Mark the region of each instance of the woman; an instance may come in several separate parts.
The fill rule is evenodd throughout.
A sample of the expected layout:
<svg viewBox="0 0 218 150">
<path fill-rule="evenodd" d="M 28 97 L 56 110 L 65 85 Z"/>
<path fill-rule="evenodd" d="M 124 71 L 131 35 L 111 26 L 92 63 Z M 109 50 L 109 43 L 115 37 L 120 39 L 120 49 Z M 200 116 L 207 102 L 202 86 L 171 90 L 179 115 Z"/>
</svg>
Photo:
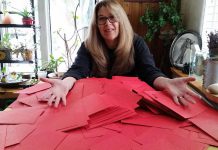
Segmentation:
<svg viewBox="0 0 218 150">
<path fill-rule="evenodd" d="M 68 71 L 64 75 L 62 80 L 54 80 L 43 78 L 41 80 L 52 84 L 51 93 L 48 103 L 51 106 L 53 101 L 56 108 L 61 100 L 65 106 L 66 104 L 66 96 L 68 92 L 73 86 L 77 79 L 89 77 L 110 77 L 114 75 L 131 76 L 138 76 L 142 80 L 159 90 L 164 90 L 170 94 L 176 104 L 188 105 L 188 102 L 195 103 L 192 96 L 199 96 L 187 88 L 187 83 L 196 80 L 191 77 L 170 79 L 160 72 L 160 70 L 155 67 L 153 58 L 143 39 L 137 35 L 135 35 L 125 12 L 119 3 L 114 0 L 103 0 L 96 5 L 90 27 L 88 36 L 79 49 L 77 57 L 74 63 Z"/>
</svg>

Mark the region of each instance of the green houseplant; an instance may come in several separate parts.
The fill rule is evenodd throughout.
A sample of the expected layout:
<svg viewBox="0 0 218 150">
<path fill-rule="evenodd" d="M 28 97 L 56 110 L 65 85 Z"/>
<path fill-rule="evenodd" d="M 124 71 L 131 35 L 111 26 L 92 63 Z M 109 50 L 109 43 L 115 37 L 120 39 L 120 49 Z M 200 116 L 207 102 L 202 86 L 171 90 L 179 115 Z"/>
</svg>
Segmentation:
<svg viewBox="0 0 218 150">
<path fill-rule="evenodd" d="M 59 57 L 56 59 L 52 54 L 48 57 L 50 57 L 49 61 L 46 62 L 42 64 L 42 66 L 40 70 L 43 71 L 47 71 L 47 73 L 58 72 L 58 67 L 63 61 L 64 63 L 64 58 L 63 57 Z"/>
<path fill-rule="evenodd" d="M 22 16 L 22 21 L 24 25 L 32 25 L 33 23 L 32 14 L 33 13 L 27 10 L 29 9 L 25 8 L 24 9 L 18 12 L 14 12 L 17 14 L 21 16 Z"/>
<path fill-rule="evenodd" d="M 145 36 L 145 40 L 147 41 L 151 41 L 154 38 L 155 34 L 159 32 L 159 34 L 161 30 L 164 26 L 169 25 L 171 26 L 171 30 L 168 30 L 168 32 L 162 32 L 163 35 L 162 36 L 163 38 L 167 38 L 167 36 L 172 36 L 181 32 L 184 31 L 182 24 L 182 20 L 181 15 L 178 10 L 178 0 L 172 0 L 168 3 L 163 1 L 159 2 L 159 9 L 158 11 L 152 10 L 149 8 L 146 9 L 144 15 L 140 17 L 140 21 L 141 23 L 146 25 L 147 27 L 147 31 Z"/>
<path fill-rule="evenodd" d="M 11 60 L 12 45 L 10 41 L 11 36 L 10 35 L 9 33 L 5 33 L 2 37 L 1 41 L 0 42 L 0 60 Z"/>
</svg>

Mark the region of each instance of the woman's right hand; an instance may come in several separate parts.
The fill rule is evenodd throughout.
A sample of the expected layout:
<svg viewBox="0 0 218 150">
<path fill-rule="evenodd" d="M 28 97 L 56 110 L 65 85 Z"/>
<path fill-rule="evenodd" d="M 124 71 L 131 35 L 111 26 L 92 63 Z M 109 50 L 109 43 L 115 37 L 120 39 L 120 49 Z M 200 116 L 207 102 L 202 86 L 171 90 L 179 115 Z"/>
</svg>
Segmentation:
<svg viewBox="0 0 218 150">
<path fill-rule="evenodd" d="M 56 106 L 57 108 L 61 100 L 64 106 L 66 106 L 66 97 L 69 91 L 73 86 L 76 80 L 76 79 L 72 77 L 68 77 L 62 80 L 58 79 L 56 79 L 40 78 L 41 81 L 46 82 L 51 84 L 52 86 L 46 96 L 48 100 L 48 105 L 51 106 L 52 106 L 53 102 L 54 104 L 55 108 Z"/>
</svg>

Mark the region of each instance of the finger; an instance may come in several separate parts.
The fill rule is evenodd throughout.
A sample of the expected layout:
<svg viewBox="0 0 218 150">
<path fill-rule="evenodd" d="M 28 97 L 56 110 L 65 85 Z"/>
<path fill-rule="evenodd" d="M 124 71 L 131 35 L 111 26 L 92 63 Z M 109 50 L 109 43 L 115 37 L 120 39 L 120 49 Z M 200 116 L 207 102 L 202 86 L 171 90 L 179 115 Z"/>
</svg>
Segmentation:
<svg viewBox="0 0 218 150">
<path fill-rule="evenodd" d="M 184 77 L 182 78 L 185 83 L 191 82 L 197 80 L 193 77 Z"/>
<path fill-rule="evenodd" d="M 49 98 L 48 103 L 48 105 L 51 106 L 53 101 L 55 101 L 55 97 L 57 97 L 53 95 Z"/>
<path fill-rule="evenodd" d="M 186 93 L 189 94 L 191 96 L 201 99 L 201 96 L 198 94 L 190 90 Z"/>
<path fill-rule="evenodd" d="M 47 92 L 40 97 L 39 98 L 41 99 L 48 100 L 51 96 L 52 95 L 52 91 L 50 90 L 47 91 Z"/>
<path fill-rule="evenodd" d="M 64 97 L 66 96 L 62 97 L 62 102 L 65 107 L 66 105 L 66 97 Z"/>
<path fill-rule="evenodd" d="M 182 97 L 180 97 L 179 100 L 180 104 L 185 105 L 183 106 L 188 106 L 188 104 L 186 100 L 187 99 L 185 99 Z"/>
<path fill-rule="evenodd" d="M 57 108 L 61 99 L 60 97 L 56 97 L 55 105 L 53 105 Z"/>
<path fill-rule="evenodd" d="M 187 99 L 185 100 L 194 104 L 197 102 L 192 98 L 194 97 L 187 95 L 189 94 L 185 94 L 183 97 L 185 98 L 183 99 Z"/>
<path fill-rule="evenodd" d="M 51 79 L 45 78 L 40 78 L 41 81 L 49 83 L 53 85 L 55 81 Z"/>
<path fill-rule="evenodd" d="M 179 100 L 177 96 L 175 96 L 174 95 L 173 100 L 177 105 L 180 105 Z"/>
</svg>

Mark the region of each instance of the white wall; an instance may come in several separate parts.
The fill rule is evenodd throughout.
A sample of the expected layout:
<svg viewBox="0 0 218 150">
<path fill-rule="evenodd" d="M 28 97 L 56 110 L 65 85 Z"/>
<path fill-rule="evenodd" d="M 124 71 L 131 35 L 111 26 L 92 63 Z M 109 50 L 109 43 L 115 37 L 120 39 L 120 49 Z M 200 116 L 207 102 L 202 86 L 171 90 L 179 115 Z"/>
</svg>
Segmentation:
<svg viewBox="0 0 218 150">
<path fill-rule="evenodd" d="M 205 0 L 181 0 L 181 12 L 183 16 L 183 20 L 185 28 L 189 30 L 194 30 L 202 34 L 202 30 L 203 26 L 202 27 L 203 21 L 204 8 Z"/>
</svg>

